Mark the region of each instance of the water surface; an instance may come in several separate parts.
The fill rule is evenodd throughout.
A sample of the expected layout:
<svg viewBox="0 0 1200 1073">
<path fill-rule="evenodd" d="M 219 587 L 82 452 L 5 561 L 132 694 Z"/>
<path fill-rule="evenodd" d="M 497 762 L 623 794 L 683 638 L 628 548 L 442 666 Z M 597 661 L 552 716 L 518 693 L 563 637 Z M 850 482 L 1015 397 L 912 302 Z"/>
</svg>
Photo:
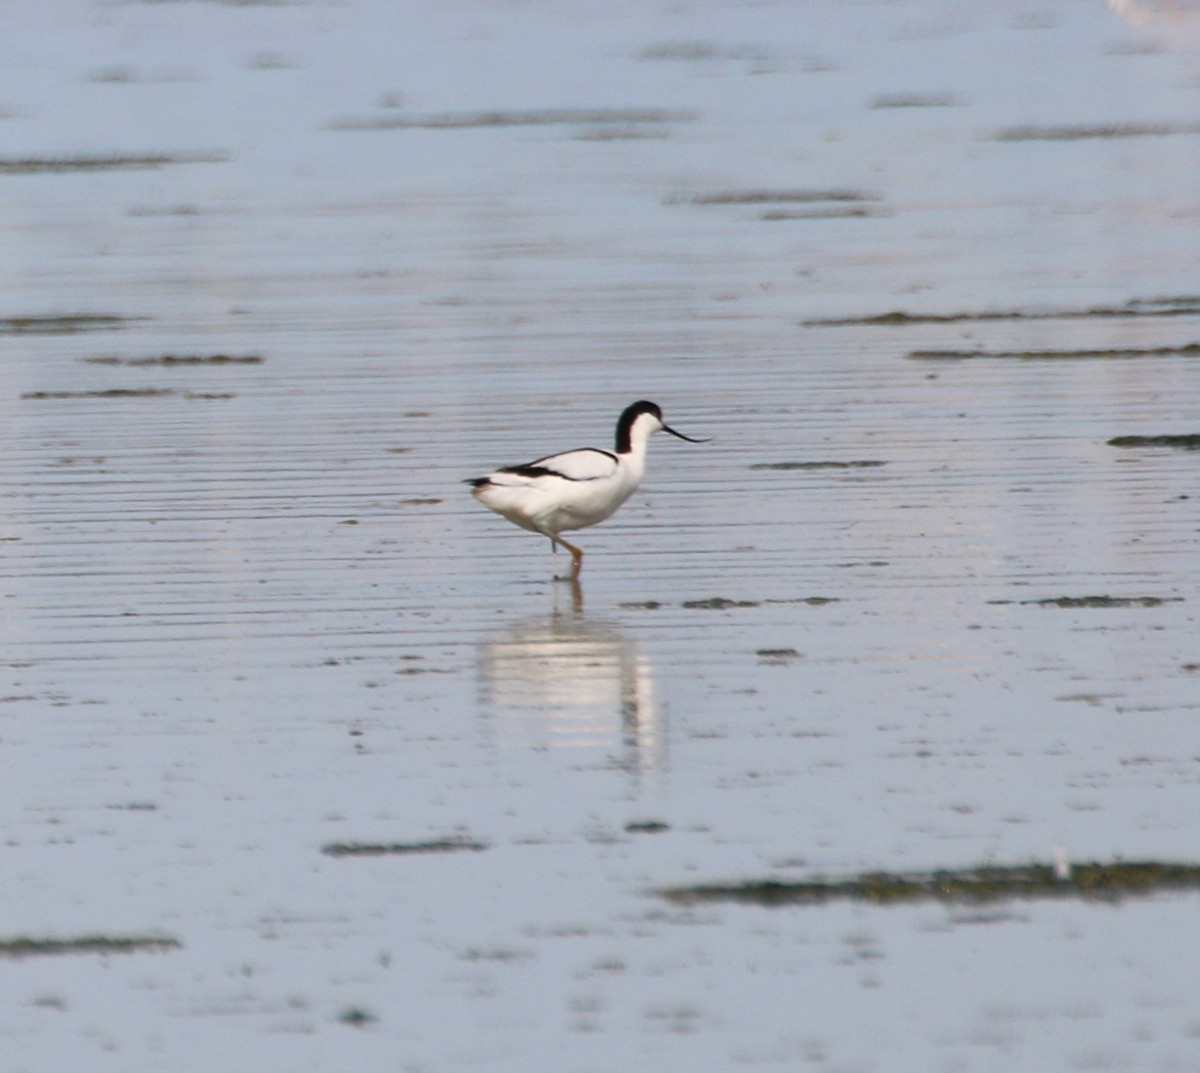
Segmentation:
<svg viewBox="0 0 1200 1073">
<path fill-rule="evenodd" d="M 679 905 L 659 892 L 691 885 L 1113 860 L 1195 861 L 1200 653 L 1195 621 L 1200 338 L 1196 13 L 1186 6 L 863 4 L 550 5 L 79 3 L 58 10 L 5 5 L 0 426 L 0 739 L 6 896 L 0 1048 L 12 1070 L 404 1069 L 1188 1069 L 1196 1064 L 1194 893 L 1104 904 L 1062 899 L 988 905 Z M 644 489 L 606 525 L 579 535 L 588 557 L 579 591 L 555 581 L 548 547 L 473 504 L 461 479 L 571 446 L 606 445 L 619 410 L 638 397 L 659 401 L 671 425 L 711 445 L 655 439 Z"/>
</svg>

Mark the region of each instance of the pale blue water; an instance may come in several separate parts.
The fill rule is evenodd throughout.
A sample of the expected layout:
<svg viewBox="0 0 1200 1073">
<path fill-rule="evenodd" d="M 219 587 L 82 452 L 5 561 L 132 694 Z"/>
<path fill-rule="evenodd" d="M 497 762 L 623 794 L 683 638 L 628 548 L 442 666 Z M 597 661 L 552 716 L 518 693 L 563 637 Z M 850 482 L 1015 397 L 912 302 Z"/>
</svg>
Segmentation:
<svg viewBox="0 0 1200 1073">
<path fill-rule="evenodd" d="M 85 3 L 35 7 L 3 3 L 0 357 L 0 746 L 4 887 L 0 939 L 156 933 L 182 943 L 174 952 L 1 959 L 0 1066 L 6 1070 L 586 1069 L 1192 1069 L 1197 1061 L 1192 895 L 1110 905 L 1028 903 L 992 909 L 671 907 L 654 890 L 679 884 L 1070 859 L 1196 859 L 1196 457 L 1192 451 L 1109 447 L 1112 436 L 1200 433 L 1200 236 L 1197 15 L 1185 6 L 1121 18 L 1100 4 L 628 5 Z M 587 555 L 579 607 L 541 542 L 473 504 L 460 479 L 566 447 L 607 444 L 622 406 L 645 396 L 703 446 L 656 438 L 644 488 L 610 523 L 578 535 Z M 323 855 L 328 843 L 416 843 L 451 838 L 485 842 L 485 851 L 362 858 Z M 1056 608 L 1035 601 L 1101 594 L 1155 606 Z M 943 318 L 913 323 L 828 324 L 895 311 Z M 156 167 L 95 167 L 150 153 L 186 158 Z M 916 350 L 1047 355 L 913 360 Z M 127 318 L 114 324 L 10 320 L 83 315 Z M 261 361 L 154 364 L 165 355 Z"/>
</svg>

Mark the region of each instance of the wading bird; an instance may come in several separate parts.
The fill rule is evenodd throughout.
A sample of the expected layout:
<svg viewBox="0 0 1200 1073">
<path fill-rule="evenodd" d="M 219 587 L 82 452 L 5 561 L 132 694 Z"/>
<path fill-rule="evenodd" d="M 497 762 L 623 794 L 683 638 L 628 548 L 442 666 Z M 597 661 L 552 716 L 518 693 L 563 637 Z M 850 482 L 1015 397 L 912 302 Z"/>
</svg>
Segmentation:
<svg viewBox="0 0 1200 1073">
<path fill-rule="evenodd" d="M 522 465 L 503 467 L 483 477 L 468 479 L 475 499 L 520 527 L 547 536 L 555 547 L 562 545 L 572 556 L 571 580 L 578 578 L 582 565 L 583 551 L 560 536 L 561 532 L 589 527 L 609 518 L 638 487 L 645 470 L 647 442 L 652 433 L 663 431 L 692 443 L 708 442 L 683 435 L 665 424 L 659 405 L 643 400 L 626 407 L 616 424 L 615 451 L 588 447 L 545 457 Z"/>
</svg>

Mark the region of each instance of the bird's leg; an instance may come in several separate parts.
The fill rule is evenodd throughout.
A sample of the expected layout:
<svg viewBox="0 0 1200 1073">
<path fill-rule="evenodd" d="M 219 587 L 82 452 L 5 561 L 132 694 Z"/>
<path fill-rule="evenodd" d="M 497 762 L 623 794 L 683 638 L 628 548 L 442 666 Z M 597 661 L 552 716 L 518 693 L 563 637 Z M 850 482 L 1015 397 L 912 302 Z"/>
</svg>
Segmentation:
<svg viewBox="0 0 1200 1073">
<path fill-rule="evenodd" d="M 569 580 L 577 581 L 582 565 L 583 551 L 560 537 L 546 530 L 538 530 L 550 539 L 554 548 L 555 554 L 559 545 L 566 549 L 572 556 L 572 568 Z"/>
<path fill-rule="evenodd" d="M 560 538 L 559 542 L 572 554 L 572 570 L 570 578 L 572 582 L 577 583 L 582 568 L 583 550 L 565 541 Z"/>
</svg>

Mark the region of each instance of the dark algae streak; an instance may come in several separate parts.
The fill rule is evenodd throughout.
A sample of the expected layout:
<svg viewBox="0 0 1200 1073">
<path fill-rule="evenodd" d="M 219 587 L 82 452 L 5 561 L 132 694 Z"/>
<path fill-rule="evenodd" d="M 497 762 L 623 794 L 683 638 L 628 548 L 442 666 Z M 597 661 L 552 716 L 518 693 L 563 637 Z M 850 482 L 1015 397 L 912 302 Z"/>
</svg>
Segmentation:
<svg viewBox="0 0 1200 1073">
<path fill-rule="evenodd" d="M 726 884 L 704 884 L 660 890 L 662 897 L 681 905 L 718 902 L 735 902 L 769 907 L 822 904 L 833 901 L 864 902 L 882 906 L 938 901 L 946 903 L 977 903 L 1019 900 L 1078 898 L 1087 901 L 1117 902 L 1127 897 L 1143 897 L 1162 892 L 1200 890 L 1200 864 L 1149 861 L 1133 862 L 1116 861 L 1108 863 L 1096 862 L 1057 867 L 1045 863 L 917 873 L 871 872 L 850 879 L 797 881 L 765 879 Z"/>
</svg>

